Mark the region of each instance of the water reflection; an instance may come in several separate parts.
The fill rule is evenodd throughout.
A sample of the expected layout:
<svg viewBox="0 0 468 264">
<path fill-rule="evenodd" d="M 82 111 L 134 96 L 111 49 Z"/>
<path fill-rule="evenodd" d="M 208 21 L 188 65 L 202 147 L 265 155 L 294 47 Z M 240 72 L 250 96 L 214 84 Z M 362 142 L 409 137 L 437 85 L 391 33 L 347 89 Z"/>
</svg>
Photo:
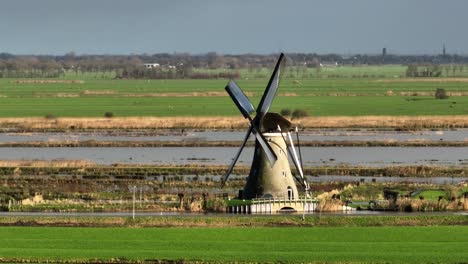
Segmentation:
<svg viewBox="0 0 468 264">
<path fill-rule="evenodd" d="M 198 147 L 194 148 L 178 147 L 157 147 L 153 148 L 139 147 L 90 147 L 62 148 L 58 147 L 44 148 L 5 147 L 0 149 L 0 160 L 88 160 L 100 164 L 106 165 L 118 163 L 133 164 L 229 164 L 237 148 L 231 147 Z M 305 166 L 339 165 L 368 166 L 413 165 L 468 165 L 468 147 L 302 147 L 302 153 Z M 250 165 L 253 154 L 253 147 L 247 147 L 240 157 L 239 164 Z"/>
</svg>

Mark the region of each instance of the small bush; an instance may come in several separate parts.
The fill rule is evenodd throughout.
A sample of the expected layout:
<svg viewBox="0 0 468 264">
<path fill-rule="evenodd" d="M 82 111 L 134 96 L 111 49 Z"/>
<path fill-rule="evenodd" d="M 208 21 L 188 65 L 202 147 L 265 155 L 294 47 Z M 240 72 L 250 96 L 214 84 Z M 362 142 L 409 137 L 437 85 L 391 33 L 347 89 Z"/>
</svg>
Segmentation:
<svg viewBox="0 0 468 264">
<path fill-rule="evenodd" d="M 45 118 L 48 119 L 56 119 L 56 116 L 52 114 L 49 113 L 45 115 Z"/>
<path fill-rule="evenodd" d="M 448 96 L 444 88 L 437 88 L 435 94 L 435 99 L 447 99 L 448 97 Z"/>
<path fill-rule="evenodd" d="M 224 200 L 217 198 L 213 198 L 215 199 L 210 199 L 206 201 L 205 207 L 204 210 L 208 212 L 223 212 L 226 210 L 227 204 Z"/>
<path fill-rule="evenodd" d="M 301 118 L 309 116 L 308 115 L 307 111 L 303 109 L 297 109 L 292 112 L 292 118 L 294 119 Z"/>
<path fill-rule="evenodd" d="M 280 114 L 283 116 L 287 117 L 291 116 L 291 110 L 289 109 L 281 109 Z"/>
<path fill-rule="evenodd" d="M 111 118 L 115 115 L 111 112 L 105 112 L 104 115 L 104 117 L 109 118 Z"/>
</svg>

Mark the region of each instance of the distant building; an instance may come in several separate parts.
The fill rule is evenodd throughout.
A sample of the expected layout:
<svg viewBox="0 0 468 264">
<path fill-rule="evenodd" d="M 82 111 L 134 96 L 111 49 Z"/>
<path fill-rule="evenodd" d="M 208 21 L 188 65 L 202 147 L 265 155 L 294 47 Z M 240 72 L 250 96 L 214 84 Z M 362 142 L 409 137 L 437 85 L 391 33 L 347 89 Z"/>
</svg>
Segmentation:
<svg viewBox="0 0 468 264">
<path fill-rule="evenodd" d="M 338 67 L 338 62 L 323 62 L 318 65 L 323 68 L 330 67 Z"/>
<path fill-rule="evenodd" d="M 160 64 L 156 63 L 146 63 L 144 64 L 145 68 L 149 69 L 156 68 L 160 67 Z"/>
</svg>

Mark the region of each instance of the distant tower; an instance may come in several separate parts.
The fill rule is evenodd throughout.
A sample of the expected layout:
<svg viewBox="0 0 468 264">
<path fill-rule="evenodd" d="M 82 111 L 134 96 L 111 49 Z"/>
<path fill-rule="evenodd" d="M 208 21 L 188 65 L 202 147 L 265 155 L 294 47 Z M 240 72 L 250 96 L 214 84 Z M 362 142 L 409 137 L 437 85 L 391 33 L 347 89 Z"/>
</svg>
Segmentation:
<svg viewBox="0 0 468 264">
<path fill-rule="evenodd" d="M 385 58 L 387 51 L 385 47 L 382 49 L 382 63 L 386 62 L 385 61 Z"/>
<path fill-rule="evenodd" d="M 446 51 L 445 42 L 443 45 L 443 55 L 445 58 L 446 54 Z"/>
</svg>

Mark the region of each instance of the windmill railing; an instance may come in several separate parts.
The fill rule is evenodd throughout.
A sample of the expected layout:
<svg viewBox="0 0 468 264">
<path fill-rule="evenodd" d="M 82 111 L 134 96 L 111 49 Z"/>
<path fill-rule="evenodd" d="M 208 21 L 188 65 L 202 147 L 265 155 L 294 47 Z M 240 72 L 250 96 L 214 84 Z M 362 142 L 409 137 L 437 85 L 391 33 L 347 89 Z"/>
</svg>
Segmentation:
<svg viewBox="0 0 468 264">
<path fill-rule="evenodd" d="M 293 200 L 291 199 L 269 198 L 260 198 L 252 199 L 250 204 L 235 205 L 229 206 L 225 209 L 227 213 L 241 214 L 271 214 L 281 212 L 296 212 L 301 211 L 309 213 L 315 212 L 319 205 L 319 201 L 317 199 L 308 197 L 309 198 L 300 197 L 303 199 L 297 199 Z"/>
<path fill-rule="evenodd" d="M 304 197 L 297 199 L 289 199 L 286 197 L 284 198 L 256 198 L 252 199 L 252 204 L 284 204 L 303 203 L 318 203 L 318 200 L 314 198 L 305 198 L 304 200 Z"/>
</svg>

